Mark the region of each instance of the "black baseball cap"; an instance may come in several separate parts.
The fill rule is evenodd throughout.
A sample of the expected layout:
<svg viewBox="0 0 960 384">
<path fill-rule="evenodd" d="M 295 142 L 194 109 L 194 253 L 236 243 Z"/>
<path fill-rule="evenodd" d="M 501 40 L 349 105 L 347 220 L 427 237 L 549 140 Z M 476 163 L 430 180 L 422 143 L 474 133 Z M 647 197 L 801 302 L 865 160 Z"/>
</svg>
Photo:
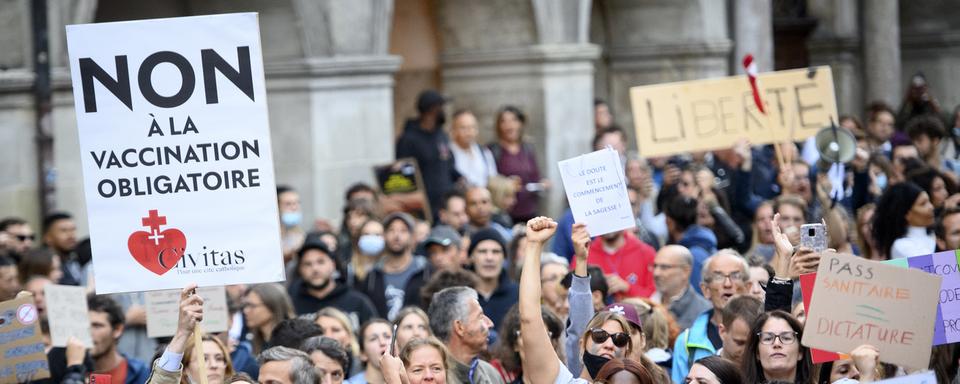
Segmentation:
<svg viewBox="0 0 960 384">
<path fill-rule="evenodd" d="M 433 107 L 438 105 L 442 105 L 451 100 L 435 90 L 429 89 L 423 91 L 419 94 L 416 107 L 419 113 L 424 113 L 428 111 Z"/>
</svg>

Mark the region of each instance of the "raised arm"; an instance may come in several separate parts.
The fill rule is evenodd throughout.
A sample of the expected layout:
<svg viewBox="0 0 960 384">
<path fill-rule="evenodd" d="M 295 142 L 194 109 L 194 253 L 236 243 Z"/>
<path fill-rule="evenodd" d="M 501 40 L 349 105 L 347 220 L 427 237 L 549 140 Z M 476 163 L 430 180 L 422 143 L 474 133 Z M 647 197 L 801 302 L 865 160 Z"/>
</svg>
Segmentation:
<svg viewBox="0 0 960 384">
<path fill-rule="evenodd" d="M 519 309 L 521 324 L 521 338 L 525 357 L 522 361 L 522 366 L 525 377 L 532 383 L 551 383 L 555 381 L 559 373 L 560 367 L 559 359 L 552 345 L 545 325 L 542 318 L 541 307 L 541 295 L 540 256 L 545 243 L 555 232 L 558 224 L 550 218 L 538 217 L 527 222 L 527 235 L 526 256 L 520 280 Z"/>
<path fill-rule="evenodd" d="M 571 238 L 575 248 L 576 266 L 568 293 L 569 311 L 569 323 L 566 329 L 565 345 L 566 349 L 566 366 L 574 377 L 579 377 L 582 369 L 582 358 L 579 352 L 579 344 L 581 337 L 584 333 L 587 325 L 594 314 L 592 291 L 590 284 L 590 278 L 587 271 L 587 257 L 590 241 L 590 237 L 585 224 L 574 224 Z"/>
<path fill-rule="evenodd" d="M 203 299 L 195 293 L 197 285 L 192 283 L 181 290 L 179 302 L 178 321 L 176 333 L 160 357 L 155 363 L 146 384 L 179 383 L 182 375 L 182 360 L 186 344 L 193 333 L 197 325 L 203 319 Z"/>
</svg>

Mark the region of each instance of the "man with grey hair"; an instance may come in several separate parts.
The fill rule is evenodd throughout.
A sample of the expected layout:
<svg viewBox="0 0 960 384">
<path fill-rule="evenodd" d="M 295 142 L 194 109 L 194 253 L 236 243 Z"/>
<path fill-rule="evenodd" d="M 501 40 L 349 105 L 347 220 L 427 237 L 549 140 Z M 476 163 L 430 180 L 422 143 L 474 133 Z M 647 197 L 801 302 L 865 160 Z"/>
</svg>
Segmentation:
<svg viewBox="0 0 960 384">
<path fill-rule="evenodd" d="M 345 349 L 334 339 L 322 336 L 314 336 L 303 341 L 300 349 L 308 354 L 314 364 L 321 383 L 328 384 L 339 384 L 343 383 L 345 376 L 350 370 L 350 359 Z"/>
<path fill-rule="evenodd" d="M 689 283 L 693 265 L 693 256 L 688 248 L 678 245 L 668 245 L 663 247 L 657 252 L 652 269 L 655 284 L 657 291 L 651 296 L 652 300 L 657 301 L 666 306 L 676 319 L 678 326 L 682 329 L 689 328 L 696 317 L 712 307 L 710 302 L 703 298 Z"/>
<path fill-rule="evenodd" d="M 434 294 L 428 309 L 428 314 L 430 326 L 435 336 L 446 344 L 455 362 L 453 369 L 459 382 L 474 384 L 484 383 L 504 384 L 503 379 L 492 365 L 479 359 L 479 354 L 487 348 L 487 338 L 493 323 L 484 313 L 480 305 L 478 294 L 473 288 L 458 286 L 446 288 Z"/>
<path fill-rule="evenodd" d="M 701 279 L 700 286 L 705 298 L 711 302 L 712 308 L 698 316 L 690 327 L 682 332 L 677 338 L 675 343 L 671 374 L 672 381 L 682 383 L 693 363 L 702 358 L 715 355 L 722 347 L 722 339 L 719 332 L 719 327 L 722 323 L 722 309 L 731 298 L 737 295 L 746 293 L 748 278 L 748 265 L 745 259 L 737 252 L 729 249 L 719 251 L 705 260 L 701 272 Z"/>
<path fill-rule="evenodd" d="M 282 384 L 317 384 L 319 380 L 315 367 L 307 354 L 299 350 L 280 346 L 267 349 L 261 352 L 257 359 L 260 366 L 258 381 L 259 383 Z"/>
</svg>

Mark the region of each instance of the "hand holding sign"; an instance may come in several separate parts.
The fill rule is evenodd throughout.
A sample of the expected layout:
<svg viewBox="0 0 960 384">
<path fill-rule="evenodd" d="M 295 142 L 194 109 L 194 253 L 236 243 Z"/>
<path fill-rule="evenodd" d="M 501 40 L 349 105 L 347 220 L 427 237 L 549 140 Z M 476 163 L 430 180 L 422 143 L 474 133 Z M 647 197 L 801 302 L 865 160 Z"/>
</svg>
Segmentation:
<svg viewBox="0 0 960 384">
<path fill-rule="evenodd" d="M 178 325 L 176 333 L 167 348 L 169 350 L 174 353 L 183 353 L 188 339 L 191 337 L 197 325 L 203 318 L 203 300 L 200 296 L 195 294 L 196 287 L 196 283 L 191 283 L 181 290 L 180 296 L 178 318 Z"/>
<path fill-rule="evenodd" d="M 876 377 L 876 370 L 879 365 L 879 349 L 869 344 L 864 344 L 853 350 L 850 354 L 852 360 L 855 366 L 860 373 L 860 380 L 863 382 L 868 382 L 873 381 Z"/>
</svg>

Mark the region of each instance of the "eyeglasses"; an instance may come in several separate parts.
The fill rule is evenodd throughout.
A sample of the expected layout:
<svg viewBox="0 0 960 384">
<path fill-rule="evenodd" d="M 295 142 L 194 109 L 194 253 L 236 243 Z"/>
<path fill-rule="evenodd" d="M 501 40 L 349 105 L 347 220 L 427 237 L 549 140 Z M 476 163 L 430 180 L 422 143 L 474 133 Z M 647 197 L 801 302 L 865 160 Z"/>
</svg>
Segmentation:
<svg viewBox="0 0 960 384">
<path fill-rule="evenodd" d="M 623 332 L 611 334 L 604 330 L 596 328 L 591 328 L 590 333 L 591 339 L 596 343 L 604 343 L 608 338 L 612 338 L 614 345 L 619 348 L 625 347 L 630 341 L 629 335 Z"/>
<path fill-rule="evenodd" d="M 33 234 L 29 234 L 31 235 L 18 235 L 14 236 L 20 241 L 22 242 L 27 240 L 34 241 L 35 239 L 35 235 Z"/>
<path fill-rule="evenodd" d="M 780 340 L 781 344 L 785 345 L 789 345 L 795 343 L 797 339 L 797 332 L 785 332 L 777 334 L 772 332 L 758 332 L 759 340 L 760 344 L 768 345 L 772 345 L 776 339 Z"/>
<path fill-rule="evenodd" d="M 745 276 L 741 271 L 735 271 L 728 274 L 724 274 L 720 272 L 715 272 L 708 276 L 708 283 L 721 283 L 728 279 L 732 282 L 743 281 Z"/>
</svg>

